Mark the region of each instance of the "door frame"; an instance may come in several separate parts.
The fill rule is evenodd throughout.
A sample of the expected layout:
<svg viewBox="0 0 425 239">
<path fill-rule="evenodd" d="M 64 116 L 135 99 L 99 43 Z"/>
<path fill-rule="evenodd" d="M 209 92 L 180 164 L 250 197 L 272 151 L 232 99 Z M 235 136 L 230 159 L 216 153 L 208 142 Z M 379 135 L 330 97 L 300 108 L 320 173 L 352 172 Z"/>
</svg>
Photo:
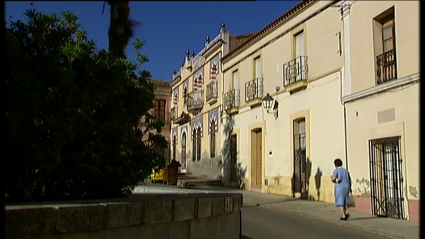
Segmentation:
<svg viewBox="0 0 425 239">
<path fill-rule="evenodd" d="M 265 142 L 266 122 L 264 121 L 260 121 L 262 122 L 257 122 L 252 124 L 248 126 L 248 130 L 249 134 L 247 138 L 248 138 L 248 145 L 251 146 L 252 142 L 252 135 L 253 131 L 260 130 L 261 130 L 262 140 L 262 151 L 261 149 L 262 161 L 261 180 L 260 184 L 256 187 L 252 186 L 254 181 L 252 177 L 253 171 L 252 173 L 253 164 L 252 166 L 253 158 L 253 151 L 251 147 L 248 147 L 249 165 L 249 180 L 247 189 L 251 189 L 252 190 L 253 188 L 258 189 L 262 189 L 264 182 L 265 158 Z"/>
</svg>

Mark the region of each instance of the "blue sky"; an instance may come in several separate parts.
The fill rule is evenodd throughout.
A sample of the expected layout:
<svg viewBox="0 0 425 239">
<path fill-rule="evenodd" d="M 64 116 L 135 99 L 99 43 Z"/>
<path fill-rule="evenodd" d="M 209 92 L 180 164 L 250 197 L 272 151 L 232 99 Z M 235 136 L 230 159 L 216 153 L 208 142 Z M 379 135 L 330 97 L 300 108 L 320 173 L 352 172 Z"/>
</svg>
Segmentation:
<svg viewBox="0 0 425 239">
<path fill-rule="evenodd" d="M 188 49 L 196 54 L 203 48 L 207 34 L 211 40 L 220 32 L 221 22 L 225 22 L 226 28 L 232 35 L 251 33 L 261 29 L 300 1 L 201 1 L 197 2 L 181 1 L 172 2 L 162 1 L 130 1 L 130 15 L 132 19 L 140 22 L 135 31 L 135 37 L 147 41 L 142 51 L 150 60 L 141 67 L 151 72 L 152 78 L 161 80 L 170 81 L 174 70 L 178 71 Z M 109 6 L 105 4 L 105 11 L 102 16 L 103 1 L 33 1 L 33 8 L 45 13 L 59 13 L 68 10 L 78 15 L 78 21 L 87 32 L 89 38 L 95 40 L 98 49 L 108 49 Z M 7 20 L 11 15 L 13 20 L 23 20 L 25 11 L 31 7 L 31 1 L 6 1 L 5 6 L 5 16 Z M 129 45 L 126 52 L 129 60 L 135 60 L 134 48 Z"/>
</svg>

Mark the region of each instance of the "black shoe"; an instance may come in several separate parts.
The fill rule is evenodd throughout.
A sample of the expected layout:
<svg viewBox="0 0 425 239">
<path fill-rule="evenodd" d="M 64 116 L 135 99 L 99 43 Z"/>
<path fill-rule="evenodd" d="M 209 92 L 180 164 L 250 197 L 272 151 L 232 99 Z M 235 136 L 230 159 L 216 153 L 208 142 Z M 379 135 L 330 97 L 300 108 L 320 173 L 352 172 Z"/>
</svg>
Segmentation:
<svg viewBox="0 0 425 239">
<path fill-rule="evenodd" d="M 350 216 L 350 214 L 348 212 L 345 217 L 346 221 Z"/>
<path fill-rule="evenodd" d="M 347 218 L 348 217 L 343 217 L 339 219 L 341 220 L 345 220 L 346 222 Z"/>
</svg>

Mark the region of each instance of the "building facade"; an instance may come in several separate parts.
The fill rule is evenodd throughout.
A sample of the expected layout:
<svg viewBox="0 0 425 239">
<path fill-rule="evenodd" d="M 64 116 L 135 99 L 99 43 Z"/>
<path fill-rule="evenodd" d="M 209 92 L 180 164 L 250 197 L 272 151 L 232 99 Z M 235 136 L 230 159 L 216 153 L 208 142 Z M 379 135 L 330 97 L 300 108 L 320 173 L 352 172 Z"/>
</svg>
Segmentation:
<svg viewBox="0 0 425 239">
<path fill-rule="evenodd" d="M 335 33 L 343 31 L 339 13 L 332 7 L 333 1 L 301 1 L 301 2 L 265 27 L 236 49 L 223 57 L 224 85 L 225 96 L 231 91 L 239 94 L 239 101 L 232 106 L 225 106 L 226 112 L 225 122 L 231 126 L 232 130 L 231 136 L 236 140 L 237 167 L 240 173 L 239 186 L 248 189 L 330 202 L 334 201 L 333 192 L 333 184 L 329 181 L 333 170 L 333 160 L 338 157 L 345 161 L 344 142 L 343 107 L 340 100 L 341 96 L 343 59 L 339 52 L 339 37 Z M 262 105 L 263 99 L 268 95 L 274 99 L 272 107 L 268 113 Z"/>
<path fill-rule="evenodd" d="M 223 110 L 222 101 L 223 97 L 222 92 L 223 79 L 221 57 L 239 44 L 250 37 L 252 35 L 232 35 L 226 30 L 223 22 L 220 32 L 215 38 L 210 41 L 208 37 L 202 50 L 196 54 L 188 50 L 184 61 L 179 71 L 173 74 L 171 83 L 172 93 L 171 118 L 171 128 L 170 132 L 171 142 L 170 146 L 171 152 L 171 159 L 175 159 L 182 164 L 181 171 L 198 175 L 202 175 L 212 178 L 220 178 L 224 182 L 229 181 L 230 174 L 227 162 L 223 160 L 223 155 L 226 155 L 228 151 L 224 141 L 223 133 L 226 129 L 222 126 L 222 118 Z"/>
<path fill-rule="evenodd" d="M 161 129 L 161 133 L 167 141 L 170 146 L 170 136 L 171 122 L 170 107 L 172 102 L 171 99 L 171 88 L 170 83 L 162 80 L 150 79 L 153 84 L 154 88 L 154 107 L 150 110 L 150 114 L 154 116 L 154 120 L 160 121 L 164 123 Z M 170 160 L 170 152 L 169 147 L 160 152 L 165 158 L 168 163 Z"/>
<path fill-rule="evenodd" d="M 250 190 L 288 195 L 334 203 L 334 186 L 329 179 L 334 169 L 333 160 L 339 157 L 351 174 L 353 193 L 356 197 L 357 210 L 377 215 L 414 220 L 419 219 L 419 176 L 417 168 L 419 161 L 419 123 L 418 119 L 419 107 L 419 3 L 414 1 L 329 1 L 303 0 L 271 23 L 223 56 L 223 129 L 223 148 L 229 148 L 229 154 L 222 160 L 229 163 L 238 186 Z M 265 107 L 266 99 L 271 99 L 269 108 Z"/>
<path fill-rule="evenodd" d="M 349 47 L 346 51 L 346 76 L 344 94 L 342 100 L 346 107 L 347 140 L 349 169 L 351 173 L 353 185 L 353 192 L 356 196 L 357 209 L 375 215 L 414 220 L 419 221 L 419 77 L 419 1 L 341 1 L 342 22 Z"/>
</svg>

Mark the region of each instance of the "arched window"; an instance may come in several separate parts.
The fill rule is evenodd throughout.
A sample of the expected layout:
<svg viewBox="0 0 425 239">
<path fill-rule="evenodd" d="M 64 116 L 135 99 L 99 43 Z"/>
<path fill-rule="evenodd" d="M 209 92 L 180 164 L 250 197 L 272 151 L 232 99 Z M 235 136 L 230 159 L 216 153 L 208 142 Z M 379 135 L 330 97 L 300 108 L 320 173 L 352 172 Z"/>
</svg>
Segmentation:
<svg viewBox="0 0 425 239">
<path fill-rule="evenodd" d="M 173 158 L 172 159 L 176 160 L 176 149 L 177 141 L 177 137 L 174 133 L 173 138 L 173 142 L 172 140 L 173 148 L 173 156 L 172 154 Z"/>
<path fill-rule="evenodd" d="M 197 160 L 200 161 L 201 157 L 201 141 L 202 131 L 200 127 L 198 127 L 196 140 L 197 142 Z"/>
<path fill-rule="evenodd" d="M 197 131 L 195 127 L 192 132 L 192 159 L 194 161 L 196 161 L 196 153 L 197 139 L 196 141 L 197 137 Z"/>
<path fill-rule="evenodd" d="M 183 132 L 182 137 L 182 143 L 181 141 L 182 147 L 181 161 L 182 163 L 182 169 L 186 169 L 186 132 Z"/>
<path fill-rule="evenodd" d="M 186 84 L 183 89 L 183 93 L 184 105 L 188 104 L 187 103 L 187 89 Z"/>
<path fill-rule="evenodd" d="M 216 156 L 216 134 L 215 130 L 216 126 L 216 121 L 214 120 L 211 121 L 210 136 L 210 157 L 213 158 Z"/>
</svg>

